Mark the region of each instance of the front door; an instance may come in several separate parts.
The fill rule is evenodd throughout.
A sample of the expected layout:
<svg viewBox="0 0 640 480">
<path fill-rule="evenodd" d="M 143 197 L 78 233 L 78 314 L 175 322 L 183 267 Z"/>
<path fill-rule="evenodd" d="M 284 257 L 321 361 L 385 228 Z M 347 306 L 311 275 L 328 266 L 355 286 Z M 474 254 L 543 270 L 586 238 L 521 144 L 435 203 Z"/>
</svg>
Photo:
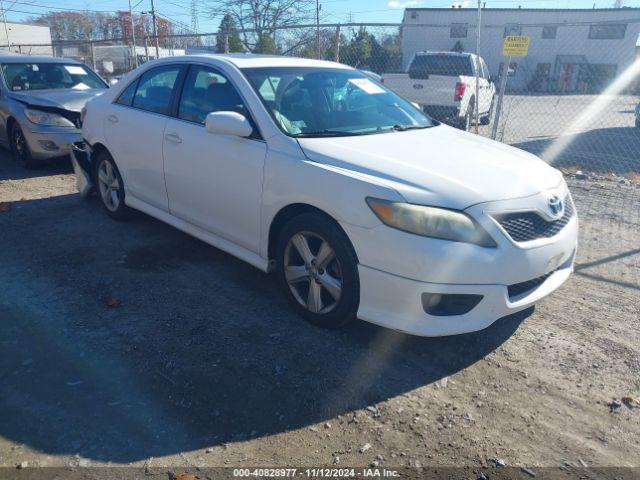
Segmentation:
<svg viewBox="0 0 640 480">
<path fill-rule="evenodd" d="M 204 125 L 207 114 L 216 111 L 235 111 L 249 117 L 249 113 L 232 83 L 221 73 L 210 67 L 194 64 L 189 67 L 178 107 L 177 118 L 169 119 L 164 134 L 164 153 L 165 175 L 170 211 L 173 215 L 255 252 L 259 252 L 260 236 L 260 208 L 262 196 L 263 170 L 267 147 L 265 142 L 257 138 L 247 138 L 209 133 Z"/>
</svg>

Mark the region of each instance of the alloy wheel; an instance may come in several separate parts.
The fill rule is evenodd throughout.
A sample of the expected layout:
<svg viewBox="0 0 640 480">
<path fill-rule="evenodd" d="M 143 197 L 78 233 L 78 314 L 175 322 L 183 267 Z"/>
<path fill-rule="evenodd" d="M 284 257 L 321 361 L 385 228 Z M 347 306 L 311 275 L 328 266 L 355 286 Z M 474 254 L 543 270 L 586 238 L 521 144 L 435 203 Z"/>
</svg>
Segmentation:
<svg viewBox="0 0 640 480">
<path fill-rule="evenodd" d="M 98 171 L 98 185 L 101 197 L 105 206 L 109 211 L 114 212 L 117 210 L 120 204 L 120 199 L 119 195 L 120 183 L 114 168 L 109 161 L 105 160 L 100 164 Z"/>
<path fill-rule="evenodd" d="M 26 158 L 27 150 L 26 140 L 23 133 L 21 129 L 17 128 L 14 134 L 14 142 L 15 152 L 22 161 Z"/>
<path fill-rule="evenodd" d="M 334 309 L 341 297 L 343 277 L 341 266 L 331 245 L 322 237 L 314 233 L 306 231 L 294 234 L 288 241 L 284 254 L 284 272 L 287 284 L 298 303 L 312 313 L 321 314 L 327 313 Z"/>
</svg>

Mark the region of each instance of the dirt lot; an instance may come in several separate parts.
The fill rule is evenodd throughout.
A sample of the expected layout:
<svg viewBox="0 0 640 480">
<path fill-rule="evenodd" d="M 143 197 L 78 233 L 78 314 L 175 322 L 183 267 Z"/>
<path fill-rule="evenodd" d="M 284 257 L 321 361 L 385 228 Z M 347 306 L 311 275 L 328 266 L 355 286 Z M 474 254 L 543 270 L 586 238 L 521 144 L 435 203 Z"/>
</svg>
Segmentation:
<svg viewBox="0 0 640 480">
<path fill-rule="evenodd" d="M 102 212 L 96 200 L 84 201 L 76 195 L 68 165 L 24 173 L 1 153 L 0 159 L 0 202 L 10 202 L 10 209 L 0 215 L 0 466 L 58 466 L 120 464 L 159 466 L 365 466 L 377 461 L 380 466 L 493 465 L 498 459 L 515 466 L 640 466 L 640 404 L 620 402 L 623 397 L 640 398 L 640 273 L 639 266 L 640 188 L 610 179 L 570 180 L 581 218 L 582 234 L 576 275 L 559 291 L 525 314 L 502 319 L 481 333 L 433 339 L 405 336 L 361 322 L 343 331 L 322 331 L 299 320 L 289 309 L 268 275 L 144 215 L 126 223 L 115 223 Z"/>
</svg>

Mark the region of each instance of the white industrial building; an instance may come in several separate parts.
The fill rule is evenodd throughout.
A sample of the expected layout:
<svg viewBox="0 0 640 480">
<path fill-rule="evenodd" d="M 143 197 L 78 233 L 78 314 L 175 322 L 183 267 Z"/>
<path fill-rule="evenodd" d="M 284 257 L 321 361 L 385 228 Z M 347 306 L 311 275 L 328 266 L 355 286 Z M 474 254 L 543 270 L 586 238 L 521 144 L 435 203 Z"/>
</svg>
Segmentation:
<svg viewBox="0 0 640 480">
<path fill-rule="evenodd" d="M 0 22 L 0 51 L 7 52 L 21 53 L 35 55 L 53 55 L 51 32 L 49 27 L 40 25 L 26 23 L 4 22 Z"/>
<path fill-rule="evenodd" d="M 526 57 L 512 59 L 509 71 L 509 87 L 515 90 L 568 92 L 587 92 L 600 91 L 633 62 L 640 29 L 640 8 L 590 9 L 566 9 L 484 8 L 481 13 L 481 43 L 480 54 L 485 60 L 494 79 L 499 76 L 503 64 L 502 47 L 505 35 L 525 35 L 530 37 L 530 48 Z M 476 40 L 477 10 L 472 8 L 407 8 L 404 13 L 402 28 L 402 45 L 403 67 L 407 68 L 415 53 L 426 50 L 437 51 L 450 51 L 456 48 L 471 52 L 476 51 Z"/>
</svg>

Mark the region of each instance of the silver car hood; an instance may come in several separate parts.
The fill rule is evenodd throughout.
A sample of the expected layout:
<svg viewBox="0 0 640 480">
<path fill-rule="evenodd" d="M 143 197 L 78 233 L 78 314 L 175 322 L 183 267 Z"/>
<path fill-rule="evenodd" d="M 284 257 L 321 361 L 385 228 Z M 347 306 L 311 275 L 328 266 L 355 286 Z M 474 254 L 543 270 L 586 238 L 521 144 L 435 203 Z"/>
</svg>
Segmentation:
<svg viewBox="0 0 640 480">
<path fill-rule="evenodd" d="M 23 91 L 13 91 L 8 94 L 9 97 L 24 104 L 35 108 L 42 107 L 46 109 L 56 109 L 74 112 L 80 112 L 88 100 L 107 91 L 107 89 L 97 89 L 81 90 L 66 89 L 62 90 L 45 90 Z"/>
</svg>

